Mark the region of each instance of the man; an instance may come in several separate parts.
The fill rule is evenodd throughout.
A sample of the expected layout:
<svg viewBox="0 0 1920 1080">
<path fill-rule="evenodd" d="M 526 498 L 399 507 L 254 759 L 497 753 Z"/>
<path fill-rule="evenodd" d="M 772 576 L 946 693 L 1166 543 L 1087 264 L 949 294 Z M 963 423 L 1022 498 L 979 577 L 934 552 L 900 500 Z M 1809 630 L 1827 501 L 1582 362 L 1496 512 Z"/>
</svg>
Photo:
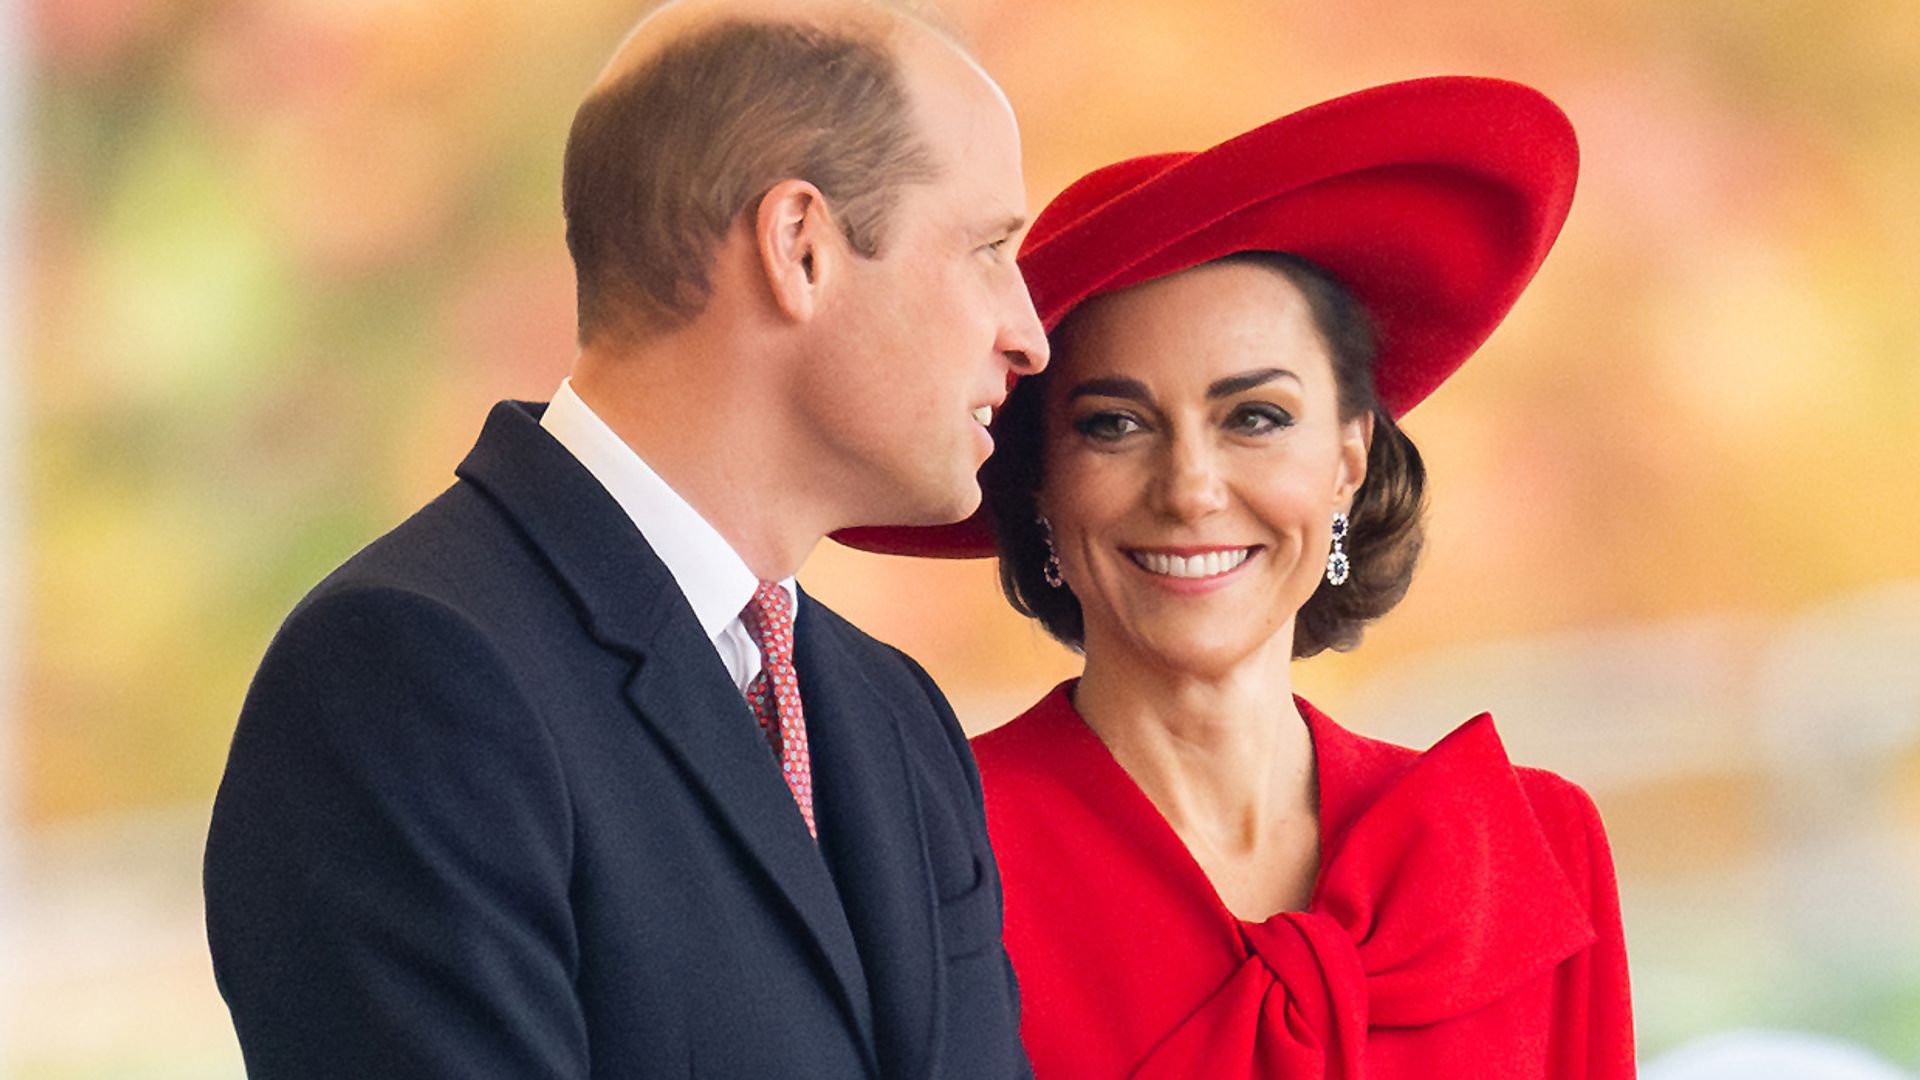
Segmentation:
<svg viewBox="0 0 1920 1080">
<path fill-rule="evenodd" d="M 976 774 L 952 711 L 919 667 L 794 590 L 792 574 L 825 532 L 859 524 L 956 521 L 977 505 L 974 472 L 991 448 L 982 423 L 1014 374 L 1039 370 L 1047 348 L 1008 243 L 1025 216 L 1016 131 L 1006 99 L 973 63 L 921 23 L 849 0 L 769 4 L 691 0 L 643 20 L 581 106 L 568 145 L 563 196 L 579 283 L 580 355 L 550 406 L 497 405 L 452 489 L 334 573 L 297 607 L 267 652 L 242 714 L 208 838 L 206 881 L 211 952 L 252 1075 L 271 1077 L 998 1077 L 1026 1072 Z"/>
</svg>

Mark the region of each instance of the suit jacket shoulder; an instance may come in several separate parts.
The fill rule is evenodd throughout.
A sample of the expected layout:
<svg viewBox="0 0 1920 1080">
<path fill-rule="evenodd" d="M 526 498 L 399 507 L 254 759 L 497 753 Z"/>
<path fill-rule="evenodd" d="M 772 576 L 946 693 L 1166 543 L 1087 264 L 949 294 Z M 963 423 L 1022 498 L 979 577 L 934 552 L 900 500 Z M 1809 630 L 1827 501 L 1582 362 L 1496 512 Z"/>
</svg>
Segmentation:
<svg viewBox="0 0 1920 1080">
<path fill-rule="evenodd" d="M 796 646 L 811 733 L 817 723 L 816 790 L 832 814 L 818 847 L 809 837 L 763 735 L 670 574 L 604 488 L 539 426 L 535 408 L 499 405 L 451 489 L 330 574 L 295 608 L 269 647 L 241 714 L 212 819 L 205 864 L 208 930 L 216 974 L 253 1076 L 711 1077 L 1004 1076 L 1021 1072 L 1013 989 L 999 942 L 998 882 L 978 819 L 979 793 L 950 708 L 919 667 L 817 603 L 803 604 Z"/>
</svg>

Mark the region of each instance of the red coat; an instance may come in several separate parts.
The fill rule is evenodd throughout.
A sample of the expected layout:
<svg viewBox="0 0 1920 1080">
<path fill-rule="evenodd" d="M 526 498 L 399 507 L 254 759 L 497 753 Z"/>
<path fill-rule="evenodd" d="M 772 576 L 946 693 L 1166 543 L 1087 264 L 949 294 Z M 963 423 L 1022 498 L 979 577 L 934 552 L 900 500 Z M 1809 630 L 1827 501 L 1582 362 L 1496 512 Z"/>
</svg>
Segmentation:
<svg viewBox="0 0 1920 1080">
<path fill-rule="evenodd" d="M 1472 719 L 1423 754 L 1347 732 L 1303 700 L 1295 699 L 1313 737 L 1319 786 L 1322 861 L 1308 908 L 1252 924 L 1233 917 L 1166 821 L 1075 712 L 1064 683 L 1024 715 L 973 742 L 986 794 L 988 826 L 1005 886 L 1005 938 L 1022 993 L 1022 1035 L 1039 1080 L 1272 1080 L 1300 1078 L 1619 1078 L 1634 1074 L 1627 974 L 1613 867 L 1597 809 L 1581 789 L 1554 774 L 1510 765 L 1489 716 Z"/>
</svg>

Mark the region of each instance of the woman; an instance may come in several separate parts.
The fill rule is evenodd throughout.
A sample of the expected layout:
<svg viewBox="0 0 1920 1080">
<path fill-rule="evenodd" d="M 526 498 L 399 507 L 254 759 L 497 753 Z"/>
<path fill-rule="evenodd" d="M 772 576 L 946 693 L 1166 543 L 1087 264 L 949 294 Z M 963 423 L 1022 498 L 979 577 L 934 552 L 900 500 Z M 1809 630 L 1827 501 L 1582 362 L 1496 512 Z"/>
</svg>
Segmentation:
<svg viewBox="0 0 1920 1080">
<path fill-rule="evenodd" d="M 1280 119 L 1203 153 L 1127 160 L 1082 178 L 1039 215 L 1020 259 L 1054 348 L 1051 369 L 1018 385 L 994 427 L 998 448 L 983 474 L 987 513 L 954 529 L 865 538 L 867 546 L 960 556 L 997 548 L 1011 602 L 1085 656 L 1084 674 L 975 744 L 1005 896 L 1005 940 L 1022 988 L 1023 1035 L 1039 1078 L 1616 1077 L 1633 1074 L 1625 963 L 1611 862 L 1594 804 L 1567 780 L 1510 765 L 1488 717 L 1474 718 L 1424 754 L 1355 735 L 1291 693 L 1290 661 L 1349 646 L 1405 593 L 1420 542 L 1424 468 L 1396 420 L 1459 366 L 1497 324 L 1542 261 L 1569 208 L 1578 155 L 1565 116 L 1533 90 L 1495 80 L 1448 78 L 1381 86 Z"/>
</svg>

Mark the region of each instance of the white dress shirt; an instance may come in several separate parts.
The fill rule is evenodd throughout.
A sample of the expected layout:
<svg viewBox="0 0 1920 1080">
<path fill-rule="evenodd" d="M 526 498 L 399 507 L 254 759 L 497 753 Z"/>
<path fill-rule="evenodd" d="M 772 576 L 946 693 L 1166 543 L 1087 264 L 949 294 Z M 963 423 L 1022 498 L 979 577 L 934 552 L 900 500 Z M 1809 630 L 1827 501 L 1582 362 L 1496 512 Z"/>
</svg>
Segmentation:
<svg viewBox="0 0 1920 1080">
<path fill-rule="evenodd" d="M 740 616 L 758 588 L 759 581 L 724 537 L 675 491 L 573 391 L 570 378 L 562 381 L 541 421 L 541 426 L 575 457 L 616 500 L 669 571 L 742 694 L 762 669 L 762 659 Z M 793 576 L 780 581 L 797 613 L 797 588 Z"/>
</svg>

